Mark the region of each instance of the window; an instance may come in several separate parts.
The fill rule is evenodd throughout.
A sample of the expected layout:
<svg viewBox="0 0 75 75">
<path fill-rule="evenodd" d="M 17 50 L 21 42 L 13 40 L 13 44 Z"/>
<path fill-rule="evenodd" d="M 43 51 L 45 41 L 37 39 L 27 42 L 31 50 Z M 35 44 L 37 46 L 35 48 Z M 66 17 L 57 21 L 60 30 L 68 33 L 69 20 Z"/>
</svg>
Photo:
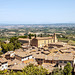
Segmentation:
<svg viewBox="0 0 75 75">
<path fill-rule="evenodd" d="M 40 59 L 37 60 L 40 61 Z"/>
<path fill-rule="evenodd" d="M 40 60 L 43 61 L 43 59 Z"/>
<path fill-rule="evenodd" d="M 64 61 L 64 63 L 67 63 L 67 61 Z"/>
<path fill-rule="evenodd" d="M 51 63 L 53 63 L 52 60 Z"/>
<path fill-rule="evenodd" d="M 62 63 L 62 61 L 59 62 Z"/>
</svg>

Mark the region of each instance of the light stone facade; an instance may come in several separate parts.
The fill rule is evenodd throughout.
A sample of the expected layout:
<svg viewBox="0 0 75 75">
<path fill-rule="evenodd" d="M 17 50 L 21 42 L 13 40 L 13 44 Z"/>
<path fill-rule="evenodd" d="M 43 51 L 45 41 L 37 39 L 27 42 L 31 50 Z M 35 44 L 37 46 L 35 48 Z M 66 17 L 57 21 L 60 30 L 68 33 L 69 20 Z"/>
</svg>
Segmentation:
<svg viewBox="0 0 75 75">
<path fill-rule="evenodd" d="M 58 41 L 55 33 L 53 37 L 37 37 L 32 39 L 31 42 L 31 46 L 41 47 L 46 46 L 48 46 L 48 44 L 53 43 L 59 42 Z"/>
</svg>

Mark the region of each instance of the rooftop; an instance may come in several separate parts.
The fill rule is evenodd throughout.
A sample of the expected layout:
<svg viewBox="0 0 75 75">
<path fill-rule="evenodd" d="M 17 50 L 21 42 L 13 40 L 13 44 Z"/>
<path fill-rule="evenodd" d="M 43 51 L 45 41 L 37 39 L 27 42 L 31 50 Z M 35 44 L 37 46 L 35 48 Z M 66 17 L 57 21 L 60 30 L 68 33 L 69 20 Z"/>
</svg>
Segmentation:
<svg viewBox="0 0 75 75">
<path fill-rule="evenodd" d="M 20 38 L 17 40 L 29 41 L 32 39 L 26 38 Z"/>
<path fill-rule="evenodd" d="M 23 70 L 23 68 L 27 65 L 23 63 L 16 65 L 14 65 L 8 68 L 10 70 Z"/>
<path fill-rule="evenodd" d="M 8 61 L 4 58 L 0 58 L 0 62 L 3 63 Z"/>
<path fill-rule="evenodd" d="M 15 55 L 22 57 L 25 57 L 33 54 L 30 53 L 24 52 L 15 52 Z"/>
<path fill-rule="evenodd" d="M 52 39 L 52 37 L 35 37 L 37 38 L 32 38 L 34 39 L 41 40 Z"/>
<path fill-rule="evenodd" d="M 70 52 L 70 54 L 58 54 L 60 55 L 56 54 L 52 55 L 48 55 L 46 60 L 69 60 L 73 61 L 73 56 Z"/>
</svg>

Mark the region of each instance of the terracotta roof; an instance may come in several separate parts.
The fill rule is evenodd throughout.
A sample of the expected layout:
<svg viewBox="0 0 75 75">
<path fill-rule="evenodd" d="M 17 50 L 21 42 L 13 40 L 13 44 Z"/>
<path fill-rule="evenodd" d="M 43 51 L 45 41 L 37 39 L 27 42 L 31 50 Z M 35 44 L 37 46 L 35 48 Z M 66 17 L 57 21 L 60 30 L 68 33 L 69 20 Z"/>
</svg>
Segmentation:
<svg viewBox="0 0 75 75">
<path fill-rule="evenodd" d="M 11 54 L 15 52 L 13 51 L 9 51 L 4 54 L 6 55 Z"/>
<path fill-rule="evenodd" d="M 53 67 L 57 64 L 46 63 L 44 63 L 42 64 L 43 68 L 44 68 L 48 70 L 48 72 L 52 72 L 55 67 Z"/>
<path fill-rule="evenodd" d="M 33 54 L 30 53 L 24 52 L 15 52 L 15 55 L 22 57 L 25 57 Z"/>
<path fill-rule="evenodd" d="M 52 43 L 50 44 L 61 45 L 67 45 L 67 43 L 61 42 L 55 42 L 57 43 Z"/>
<path fill-rule="evenodd" d="M 23 49 L 21 48 L 17 49 L 16 48 L 14 52 L 23 52 Z"/>
<path fill-rule="evenodd" d="M 15 65 L 8 68 L 8 69 L 13 70 L 23 70 L 23 68 L 27 65 L 23 63 L 20 64 L 16 65 Z"/>
<path fill-rule="evenodd" d="M 8 60 L 6 61 L 8 61 L 8 65 L 10 65 L 19 64 L 23 62 L 16 59 L 12 60 L 14 61 Z"/>
<path fill-rule="evenodd" d="M 44 54 L 49 54 L 51 52 L 47 51 L 43 51 Z"/>
<path fill-rule="evenodd" d="M 27 60 L 23 61 L 25 63 L 29 63 L 35 60 L 32 59 Z"/>
<path fill-rule="evenodd" d="M 45 59 L 45 54 L 34 54 L 33 57 L 41 59 Z"/>
<path fill-rule="evenodd" d="M 52 37 L 37 37 L 35 38 L 32 39 L 42 40 L 53 39 Z"/>
<path fill-rule="evenodd" d="M 4 58 L 0 58 L 0 62 L 3 63 L 3 62 L 7 62 L 8 61 Z"/>
<path fill-rule="evenodd" d="M 62 54 L 56 55 L 58 54 L 52 55 L 47 56 L 47 59 L 45 60 L 69 60 L 73 61 L 73 56 L 70 52 L 70 54 Z"/>
<path fill-rule="evenodd" d="M 26 38 L 19 38 L 18 40 L 30 41 L 32 39 Z"/>
<path fill-rule="evenodd" d="M 59 50 L 63 53 L 71 53 L 73 51 L 71 50 Z"/>
</svg>

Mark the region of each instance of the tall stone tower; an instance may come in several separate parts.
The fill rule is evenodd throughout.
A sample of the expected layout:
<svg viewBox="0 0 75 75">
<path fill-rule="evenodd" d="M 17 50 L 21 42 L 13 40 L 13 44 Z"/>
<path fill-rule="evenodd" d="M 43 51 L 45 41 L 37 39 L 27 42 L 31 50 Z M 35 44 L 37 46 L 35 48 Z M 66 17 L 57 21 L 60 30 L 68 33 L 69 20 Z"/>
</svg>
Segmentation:
<svg viewBox="0 0 75 75">
<path fill-rule="evenodd" d="M 55 43 L 58 42 L 56 35 L 56 33 L 54 33 L 54 37 L 53 35 L 54 41 Z"/>
</svg>

